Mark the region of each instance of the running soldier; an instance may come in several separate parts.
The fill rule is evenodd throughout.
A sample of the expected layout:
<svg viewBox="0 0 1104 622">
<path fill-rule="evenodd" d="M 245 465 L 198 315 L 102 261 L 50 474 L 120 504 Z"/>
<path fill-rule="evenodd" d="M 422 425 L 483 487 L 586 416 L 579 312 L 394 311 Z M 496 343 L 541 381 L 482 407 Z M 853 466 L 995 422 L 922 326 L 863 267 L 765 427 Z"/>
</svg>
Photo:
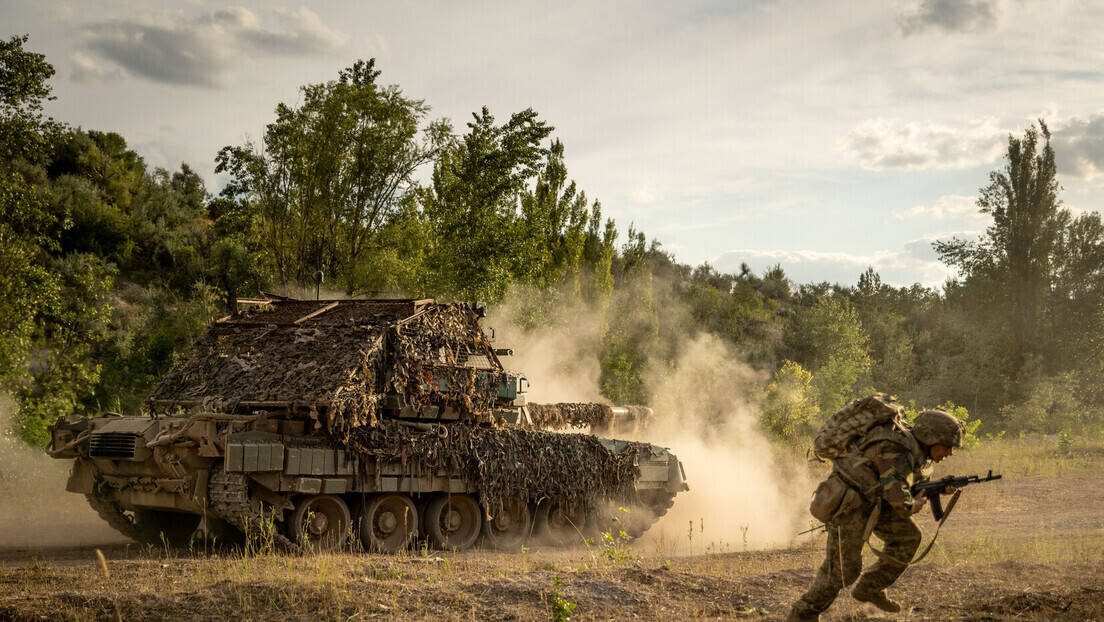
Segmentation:
<svg viewBox="0 0 1104 622">
<path fill-rule="evenodd" d="M 816 621 L 830 606 L 843 586 L 855 584 L 850 594 L 858 601 L 871 603 L 883 611 L 898 612 L 901 606 L 887 597 L 885 590 L 897 580 L 912 559 L 921 541 L 921 531 L 911 517 L 923 507 L 925 497 L 914 499 L 910 492 L 910 485 L 924 479 L 923 469 L 952 455 L 955 448 L 961 448 L 964 428 L 959 420 L 943 410 L 926 410 L 917 417 L 910 431 L 899 425 L 887 424 L 872 428 L 857 445 L 857 450 L 835 462 L 834 473 L 858 494 L 855 508 L 838 514 L 826 525 L 828 534 L 825 560 L 819 568 L 812 585 L 792 607 L 788 620 L 793 622 Z M 862 550 L 871 530 L 886 544 L 884 550 L 878 553 L 879 561 L 862 573 Z"/>
</svg>

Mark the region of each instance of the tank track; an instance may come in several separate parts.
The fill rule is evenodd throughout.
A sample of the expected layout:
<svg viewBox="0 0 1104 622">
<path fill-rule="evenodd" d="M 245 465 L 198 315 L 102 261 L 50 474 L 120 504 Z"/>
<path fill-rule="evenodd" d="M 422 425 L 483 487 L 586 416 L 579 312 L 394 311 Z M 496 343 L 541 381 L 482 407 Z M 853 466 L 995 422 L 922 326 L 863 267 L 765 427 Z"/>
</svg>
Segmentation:
<svg viewBox="0 0 1104 622">
<path fill-rule="evenodd" d="M 251 538 L 257 538 L 263 533 L 266 537 L 270 534 L 273 541 L 278 547 L 287 550 L 298 551 L 299 547 L 285 536 L 275 531 L 272 526 L 272 515 L 266 515 L 261 505 L 251 502 L 248 485 L 243 473 L 226 473 L 220 469 L 212 473 L 208 485 L 208 500 L 212 511 Z"/>
<path fill-rule="evenodd" d="M 639 508 L 640 510 L 652 513 L 647 520 L 634 519 L 631 517 L 626 528 L 626 532 L 630 537 L 634 539 L 638 538 L 654 525 L 660 518 L 664 516 L 673 505 L 675 497 L 675 493 L 668 493 L 655 504 Z"/>
<path fill-rule="evenodd" d="M 140 542 L 146 542 L 145 533 L 141 526 L 118 505 L 96 494 L 87 494 L 86 497 L 90 506 L 96 511 L 98 515 L 114 529 L 125 536 Z"/>
</svg>

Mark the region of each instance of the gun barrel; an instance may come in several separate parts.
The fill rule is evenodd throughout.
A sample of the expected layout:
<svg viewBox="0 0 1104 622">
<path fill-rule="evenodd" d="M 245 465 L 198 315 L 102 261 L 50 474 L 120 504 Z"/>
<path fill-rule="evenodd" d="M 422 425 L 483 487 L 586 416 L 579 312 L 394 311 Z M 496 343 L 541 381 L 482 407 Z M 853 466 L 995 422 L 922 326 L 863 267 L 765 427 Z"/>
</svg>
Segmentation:
<svg viewBox="0 0 1104 622">
<path fill-rule="evenodd" d="M 983 478 L 978 475 L 958 476 L 947 476 L 934 481 L 918 483 L 913 485 L 910 490 L 913 495 L 923 491 L 942 491 L 949 487 L 960 488 L 972 483 L 978 483 L 997 480 L 1002 478 L 1001 474 L 994 475 L 990 469 L 987 476 Z"/>
</svg>

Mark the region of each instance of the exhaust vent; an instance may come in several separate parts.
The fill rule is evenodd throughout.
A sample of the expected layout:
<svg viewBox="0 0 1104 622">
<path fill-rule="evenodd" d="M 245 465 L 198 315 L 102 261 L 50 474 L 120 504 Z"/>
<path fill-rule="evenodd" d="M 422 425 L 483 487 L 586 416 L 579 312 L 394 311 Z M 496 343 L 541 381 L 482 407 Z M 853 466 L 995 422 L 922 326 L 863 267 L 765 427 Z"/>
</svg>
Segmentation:
<svg viewBox="0 0 1104 622">
<path fill-rule="evenodd" d="M 90 442 L 89 455 L 94 458 L 135 459 L 138 442 L 143 438 L 140 434 L 120 432 L 104 432 L 92 434 Z"/>
</svg>

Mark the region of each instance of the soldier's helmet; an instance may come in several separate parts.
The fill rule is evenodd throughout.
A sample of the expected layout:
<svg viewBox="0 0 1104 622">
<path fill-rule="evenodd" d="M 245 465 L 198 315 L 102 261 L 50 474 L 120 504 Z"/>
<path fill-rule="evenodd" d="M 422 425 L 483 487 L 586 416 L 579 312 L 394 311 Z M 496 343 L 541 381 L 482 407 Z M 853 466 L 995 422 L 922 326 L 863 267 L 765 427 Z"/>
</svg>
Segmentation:
<svg viewBox="0 0 1104 622">
<path fill-rule="evenodd" d="M 913 423 L 912 433 L 922 443 L 927 446 L 940 445 L 956 448 L 961 447 L 964 433 L 964 425 L 955 417 L 942 409 L 930 409 L 920 413 Z"/>
</svg>

